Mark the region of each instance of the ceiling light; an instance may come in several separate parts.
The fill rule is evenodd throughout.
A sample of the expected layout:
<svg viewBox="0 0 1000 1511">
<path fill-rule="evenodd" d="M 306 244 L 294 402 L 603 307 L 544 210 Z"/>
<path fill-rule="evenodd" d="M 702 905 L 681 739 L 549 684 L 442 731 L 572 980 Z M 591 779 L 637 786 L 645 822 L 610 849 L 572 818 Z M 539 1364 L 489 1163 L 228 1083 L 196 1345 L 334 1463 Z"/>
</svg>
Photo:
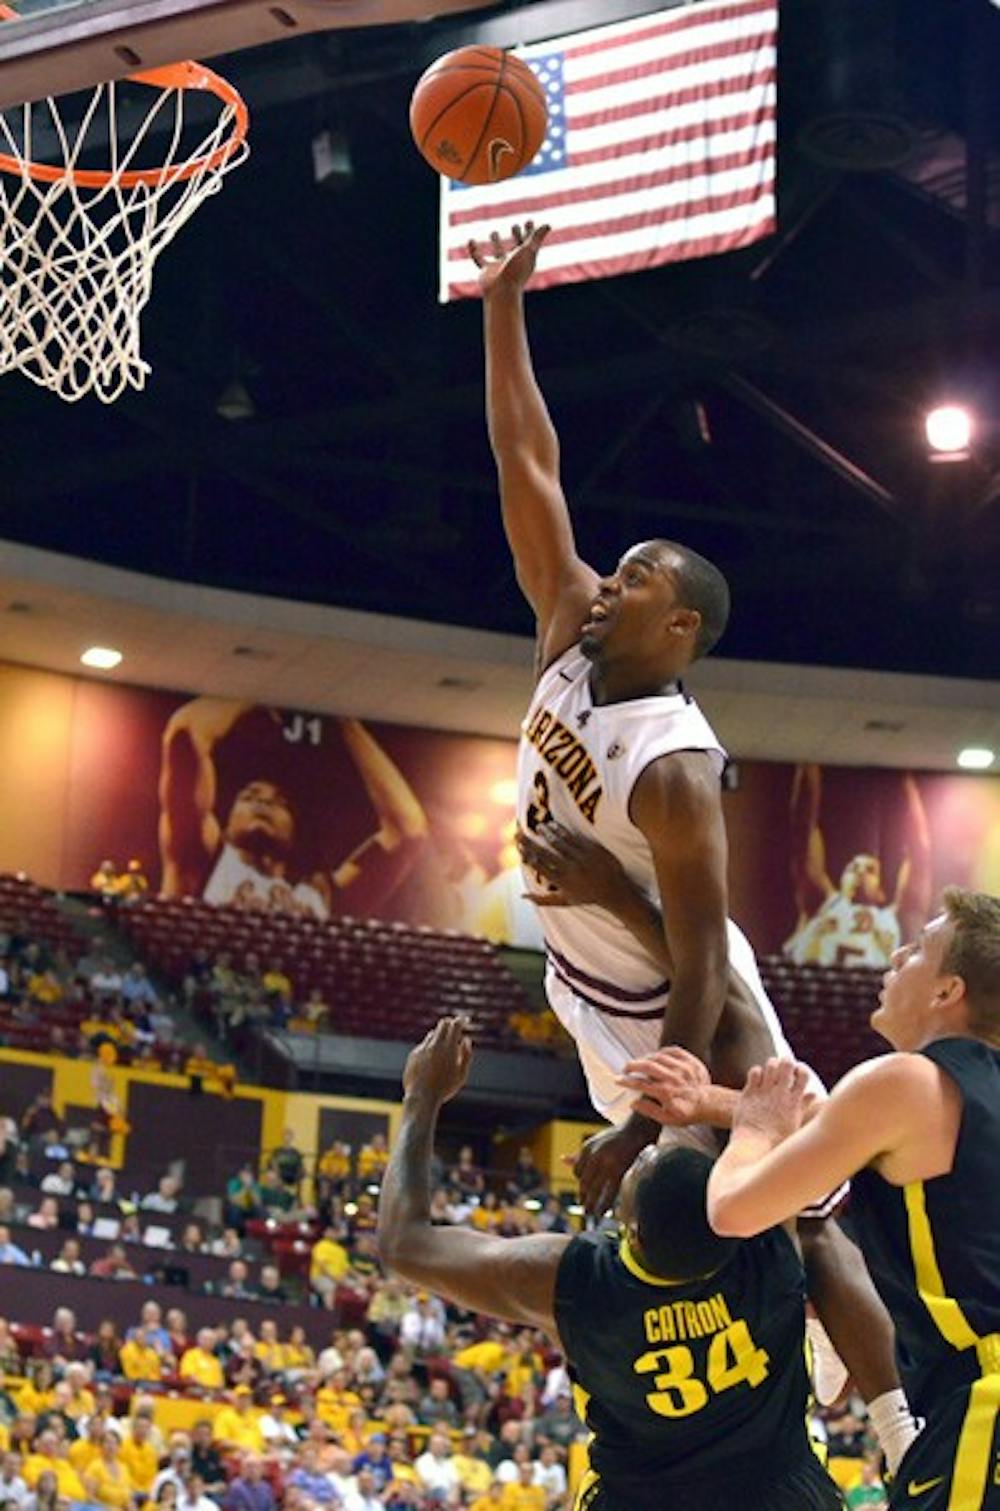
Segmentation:
<svg viewBox="0 0 1000 1511">
<path fill-rule="evenodd" d="M 927 440 L 932 452 L 938 459 L 957 460 L 964 459 L 967 455 L 972 436 L 973 423 L 971 413 L 962 406 L 954 405 L 937 406 L 926 414 L 925 425 Z"/>
<path fill-rule="evenodd" d="M 223 389 L 216 403 L 216 414 L 229 421 L 236 422 L 256 418 L 256 408 L 253 399 L 242 378 L 237 376 L 228 382 Z"/>
<path fill-rule="evenodd" d="M 994 750 L 983 747 L 966 747 L 957 754 L 957 764 L 961 769 L 978 771 L 990 769 L 996 758 Z"/>
<path fill-rule="evenodd" d="M 114 669 L 121 663 L 123 656 L 121 652 L 113 648 L 101 646 L 92 646 L 81 654 L 80 659 L 82 664 L 93 669 L 106 670 Z"/>
</svg>

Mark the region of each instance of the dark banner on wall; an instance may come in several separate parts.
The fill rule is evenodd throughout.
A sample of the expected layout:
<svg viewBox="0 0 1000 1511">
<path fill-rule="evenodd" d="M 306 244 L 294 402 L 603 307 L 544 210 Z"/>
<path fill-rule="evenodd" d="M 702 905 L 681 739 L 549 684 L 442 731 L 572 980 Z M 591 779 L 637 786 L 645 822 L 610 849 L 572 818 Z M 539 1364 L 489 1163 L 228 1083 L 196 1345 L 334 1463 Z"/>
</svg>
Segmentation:
<svg viewBox="0 0 1000 1511">
<path fill-rule="evenodd" d="M 524 902 L 515 849 L 515 742 L 347 720 L 206 697 L 191 698 L 0 665 L 0 870 L 23 870 L 49 886 L 82 890 L 101 861 L 139 860 L 154 890 L 245 908 L 330 916 L 367 914 L 486 933 L 495 940 L 535 945 L 540 940 L 532 908 Z M 947 881 L 1000 892 L 1000 779 L 741 762 L 739 788 L 725 797 L 730 840 L 732 911 L 761 953 L 784 951 L 801 962 L 882 965 L 898 942 L 922 922 Z"/>
</svg>

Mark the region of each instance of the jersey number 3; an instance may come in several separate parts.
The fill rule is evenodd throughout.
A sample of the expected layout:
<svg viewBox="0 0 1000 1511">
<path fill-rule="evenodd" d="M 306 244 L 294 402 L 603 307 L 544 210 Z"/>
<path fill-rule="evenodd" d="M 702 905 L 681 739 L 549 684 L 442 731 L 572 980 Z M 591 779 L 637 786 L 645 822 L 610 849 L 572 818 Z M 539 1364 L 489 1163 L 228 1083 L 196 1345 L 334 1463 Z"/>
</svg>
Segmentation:
<svg viewBox="0 0 1000 1511">
<path fill-rule="evenodd" d="M 635 1359 L 633 1367 L 638 1375 L 652 1374 L 654 1390 L 646 1395 L 646 1401 L 651 1410 L 664 1417 L 675 1418 L 687 1416 L 701 1410 L 708 1404 L 710 1393 L 719 1394 L 740 1384 L 756 1388 L 768 1375 L 769 1355 L 753 1343 L 746 1321 L 738 1320 L 712 1338 L 708 1350 L 705 1382 L 694 1373 L 694 1355 L 689 1347 L 682 1345 L 646 1352 Z"/>
<path fill-rule="evenodd" d="M 534 776 L 532 786 L 532 800 L 527 807 L 526 822 L 529 831 L 536 833 L 551 820 L 550 795 L 548 782 L 544 773 L 539 770 Z"/>
</svg>

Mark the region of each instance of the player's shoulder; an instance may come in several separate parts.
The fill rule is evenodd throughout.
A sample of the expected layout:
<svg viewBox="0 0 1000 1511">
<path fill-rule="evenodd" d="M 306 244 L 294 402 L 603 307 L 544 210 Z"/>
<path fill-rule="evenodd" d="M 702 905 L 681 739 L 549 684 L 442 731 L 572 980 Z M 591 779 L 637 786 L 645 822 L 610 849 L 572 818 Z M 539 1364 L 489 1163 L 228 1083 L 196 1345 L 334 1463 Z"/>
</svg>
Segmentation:
<svg viewBox="0 0 1000 1511">
<path fill-rule="evenodd" d="M 536 694 L 556 683 L 566 684 L 577 681 L 581 674 L 588 668 L 589 664 L 582 652 L 578 641 L 574 641 L 571 645 L 553 655 L 545 656 L 541 648 L 536 665 Z"/>
<path fill-rule="evenodd" d="M 718 753 L 711 749 L 684 748 L 666 750 L 650 755 L 638 771 L 633 784 L 630 807 L 634 821 L 642 825 L 644 814 L 654 821 L 668 808 L 674 814 L 685 811 L 702 812 L 721 803 L 720 764 Z"/>
<path fill-rule="evenodd" d="M 825 1107 L 834 1119 L 864 1117 L 866 1125 L 879 1124 L 910 1131 L 923 1126 L 934 1105 L 954 1096 L 954 1089 L 946 1072 L 929 1055 L 919 1052 L 896 1051 L 862 1063 L 849 1071 L 835 1086 Z"/>
</svg>

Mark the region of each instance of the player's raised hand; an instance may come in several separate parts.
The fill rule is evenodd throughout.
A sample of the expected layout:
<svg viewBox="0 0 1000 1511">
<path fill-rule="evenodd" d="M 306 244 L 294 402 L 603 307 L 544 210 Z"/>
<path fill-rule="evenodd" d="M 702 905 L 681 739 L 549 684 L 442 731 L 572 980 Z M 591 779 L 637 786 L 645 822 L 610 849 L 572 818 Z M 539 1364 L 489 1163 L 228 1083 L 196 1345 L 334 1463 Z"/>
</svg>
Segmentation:
<svg viewBox="0 0 1000 1511">
<path fill-rule="evenodd" d="M 505 244 L 500 232 L 494 231 L 488 242 L 468 241 L 468 253 L 480 272 L 479 283 L 484 298 L 501 290 L 515 291 L 523 289 L 535 269 L 538 253 L 550 229 L 548 225 L 537 226 L 530 219 L 522 225 L 513 225 L 510 244 Z"/>
<path fill-rule="evenodd" d="M 614 911 L 632 885 L 618 858 L 597 842 L 567 829 L 550 819 L 534 834 L 518 829 L 516 843 L 523 863 L 549 886 L 550 890 L 524 894 L 541 907 L 595 905 Z"/>
<path fill-rule="evenodd" d="M 760 1134 L 776 1145 L 798 1130 L 805 1118 L 810 1098 L 807 1091 L 809 1077 L 808 1068 L 796 1061 L 771 1058 L 764 1065 L 751 1068 L 734 1115 L 733 1128 L 753 1131 Z"/>
<path fill-rule="evenodd" d="M 457 1017 L 444 1017 L 410 1053 L 403 1071 L 403 1088 L 407 1095 L 424 1094 L 442 1103 L 456 1095 L 466 1082 L 472 1051 L 467 1019 Z"/>
<path fill-rule="evenodd" d="M 705 1088 L 710 1085 L 710 1076 L 706 1066 L 698 1057 L 679 1046 L 669 1046 L 650 1055 L 627 1063 L 617 1083 L 637 1093 L 637 1100 L 632 1104 L 634 1112 L 667 1126 L 688 1126 L 703 1120 L 703 1099 Z"/>
<path fill-rule="evenodd" d="M 579 1182 L 581 1204 L 589 1216 L 601 1217 L 613 1204 L 623 1177 L 643 1148 L 654 1141 L 655 1131 L 648 1123 L 642 1128 L 638 1119 L 633 1119 L 620 1127 L 611 1128 L 586 1140 L 578 1154 L 567 1159 Z"/>
</svg>

